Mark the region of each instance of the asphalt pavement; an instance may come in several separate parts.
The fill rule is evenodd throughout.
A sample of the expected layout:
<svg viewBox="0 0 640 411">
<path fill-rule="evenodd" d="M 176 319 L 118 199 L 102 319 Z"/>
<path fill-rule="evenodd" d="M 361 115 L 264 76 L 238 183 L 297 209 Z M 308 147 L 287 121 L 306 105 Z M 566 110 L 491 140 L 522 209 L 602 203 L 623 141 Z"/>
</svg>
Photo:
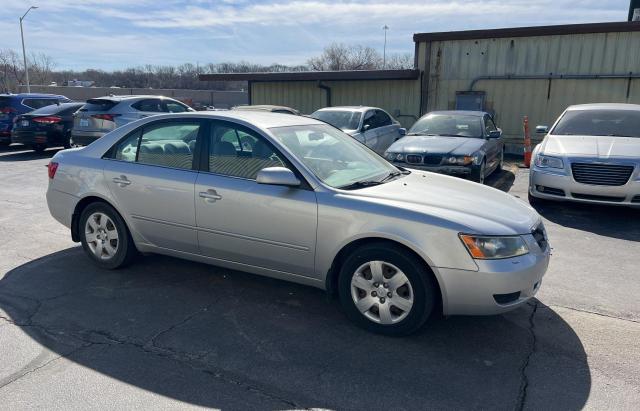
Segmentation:
<svg viewBox="0 0 640 411">
<path fill-rule="evenodd" d="M 324 408 L 346 410 L 482 409 L 517 410 L 637 409 L 640 399 L 640 217 L 640 210 L 547 203 L 538 209 L 545 221 L 553 251 L 552 261 L 536 301 L 501 316 L 433 318 L 420 334 L 403 339 L 374 335 L 353 326 L 341 312 L 337 302 L 328 300 L 320 290 L 163 256 L 146 256 L 124 270 L 108 271 L 96 268 L 70 238 L 68 230 L 49 217 L 44 196 L 47 183 L 45 166 L 54 150 L 38 154 L 13 146 L 0 152 L 0 409 L 181 409 L 203 407 L 230 410 Z M 527 169 L 512 167 L 487 181 L 526 201 Z"/>
</svg>

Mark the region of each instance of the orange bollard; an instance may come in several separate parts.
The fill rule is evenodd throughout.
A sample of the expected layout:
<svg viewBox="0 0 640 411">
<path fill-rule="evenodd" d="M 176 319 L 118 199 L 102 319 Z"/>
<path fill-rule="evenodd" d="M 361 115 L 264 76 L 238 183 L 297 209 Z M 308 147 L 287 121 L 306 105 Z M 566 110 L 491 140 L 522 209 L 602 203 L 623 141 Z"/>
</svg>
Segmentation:
<svg viewBox="0 0 640 411">
<path fill-rule="evenodd" d="M 524 116 L 523 122 L 524 140 L 524 166 L 528 168 L 530 167 L 532 151 L 531 142 L 529 131 L 529 125 L 528 116 Z"/>
</svg>

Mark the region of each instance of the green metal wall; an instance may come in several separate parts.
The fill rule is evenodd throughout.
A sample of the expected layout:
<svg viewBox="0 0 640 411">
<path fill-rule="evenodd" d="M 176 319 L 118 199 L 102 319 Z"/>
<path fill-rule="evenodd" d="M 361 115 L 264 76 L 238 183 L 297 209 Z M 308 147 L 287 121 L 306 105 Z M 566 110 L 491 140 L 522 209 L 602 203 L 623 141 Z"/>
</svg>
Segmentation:
<svg viewBox="0 0 640 411">
<path fill-rule="evenodd" d="M 420 86 L 418 80 L 360 80 L 356 81 L 325 81 L 321 83 L 331 88 L 331 99 L 332 106 L 354 105 L 363 105 L 379 107 L 385 109 L 406 127 L 411 126 L 419 114 L 419 102 Z M 309 114 L 318 109 L 326 106 L 326 95 L 325 90 L 318 88 L 318 82 L 308 81 L 293 81 L 289 82 L 256 82 L 251 85 L 251 104 L 269 104 L 282 105 L 298 109 L 303 113 Z"/>
<path fill-rule="evenodd" d="M 471 82 L 476 76 L 491 75 L 602 74 L 640 73 L 640 32 L 611 33 L 549 36 L 423 42 L 418 47 L 418 65 L 421 70 L 428 70 L 428 87 L 424 85 L 423 103 L 424 111 L 455 108 L 455 92 L 468 90 Z M 553 79 L 549 84 L 549 80 L 482 80 L 476 83 L 474 90 L 486 92 L 487 108 L 494 110 L 499 124 L 503 129 L 513 151 L 519 151 L 522 138 L 522 117 L 528 114 L 531 125 L 542 124 L 551 124 L 568 105 L 581 103 L 602 102 L 640 103 L 640 79 L 603 79 L 581 80 Z"/>
</svg>

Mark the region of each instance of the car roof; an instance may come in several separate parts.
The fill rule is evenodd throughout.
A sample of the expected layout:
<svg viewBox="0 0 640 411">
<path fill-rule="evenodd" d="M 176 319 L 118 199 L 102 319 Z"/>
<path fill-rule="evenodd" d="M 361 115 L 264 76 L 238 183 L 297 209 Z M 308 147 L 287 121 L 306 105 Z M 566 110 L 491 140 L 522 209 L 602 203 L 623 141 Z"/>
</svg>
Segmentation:
<svg viewBox="0 0 640 411">
<path fill-rule="evenodd" d="M 272 105 L 239 105 L 241 106 L 236 106 L 231 109 L 234 110 L 259 110 L 268 111 L 279 110 L 298 111 L 296 110 L 286 106 Z"/>
<path fill-rule="evenodd" d="M 96 99 L 116 101 L 121 101 L 141 99 L 155 98 L 162 99 L 167 99 L 176 100 L 170 97 L 159 95 L 108 95 L 106 96 L 96 97 L 88 100 L 96 100 Z"/>
<path fill-rule="evenodd" d="M 364 106 L 334 106 L 330 107 L 325 107 L 318 110 L 316 111 L 327 111 L 344 110 L 360 112 L 364 112 L 371 109 L 377 109 L 382 110 L 382 109 L 378 107 Z"/>
<path fill-rule="evenodd" d="M 636 104 L 616 103 L 592 103 L 588 104 L 582 104 L 569 106 L 566 111 L 581 110 L 618 110 L 633 110 L 640 111 L 640 105 Z"/>
<path fill-rule="evenodd" d="M 181 117 L 204 118 L 208 118 L 222 120 L 237 120 L 241 122 L 246 122 L 261 128 L 266 129 L 274 127 L 280 127 L 304 125 L 327 125 L 327 123 L 305 116 L 296 116 L 280 113 L 275 113 L 267 111 L 251 110 L 231 110 L 227 111 L 206 111 L 177 113 L 166 115 L 153 116 L 153 118 L 167 117 L 177 118 Z"/>
<path fill-rule="evenodd" d="M 482 111 L 460 110 L 442 110 L 440 111 L 433 111 L 426 113 L 429 114 L 433 114 L 454 115 L 459 114 L 464 115 L 473 116 L 484 117 L 482 116 L 487 115 L 491 116 L 491 114 L 487 112 Z"/>
<path fill-rule="evenodd" d="M 67 99 L 67 97 L 63 95 L 50 94 L 44 93 L 24 93 L 12 94 L 8 94 L 4 93 L 6 94 L 0 94 L 0 97 L 4 97 L 25 98 L 62 98 Z"/>
</svg>

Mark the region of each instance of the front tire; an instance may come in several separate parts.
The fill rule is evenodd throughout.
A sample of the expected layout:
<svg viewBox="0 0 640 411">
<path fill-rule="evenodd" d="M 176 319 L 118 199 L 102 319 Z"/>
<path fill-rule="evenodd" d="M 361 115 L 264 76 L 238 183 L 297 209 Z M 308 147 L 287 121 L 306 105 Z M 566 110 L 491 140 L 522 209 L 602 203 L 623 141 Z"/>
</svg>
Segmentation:
<svg viewBox="0 0 640 411">
<path fill-rule="evenodd" d="M 358 248 L 347 257 L 341 268 L 338 282 L 340 302 L 347 316 L 360 327 L 376 333 L 394 336 L 408 335 L 417 331 L 426 321 L 434 309 L 437 295 L 433 277 L 424 262 L 400 247 L 381 242 L 365 245 Z"/>
<path fill-rule="evenodd" d="M 475 167 L 472 169 L 471 176 L 472 181 L 476 182 L 480 184 L 484 184 L 485 179 L 486 175 L 486 162 L 484 158 L 481 163 L 478 167 Z"/>
<path fill-rule="evenodd" d="M 79 232 L 82 246 L 86 254 L 99 266 L 106 269 L 115 269 L 123 267 L 131 263 L 137 252 L 129 231 L 122 217 L 109 204 L 97 202 L 91 204 L 84 209 L 80 217 Z"/>
</svg>

